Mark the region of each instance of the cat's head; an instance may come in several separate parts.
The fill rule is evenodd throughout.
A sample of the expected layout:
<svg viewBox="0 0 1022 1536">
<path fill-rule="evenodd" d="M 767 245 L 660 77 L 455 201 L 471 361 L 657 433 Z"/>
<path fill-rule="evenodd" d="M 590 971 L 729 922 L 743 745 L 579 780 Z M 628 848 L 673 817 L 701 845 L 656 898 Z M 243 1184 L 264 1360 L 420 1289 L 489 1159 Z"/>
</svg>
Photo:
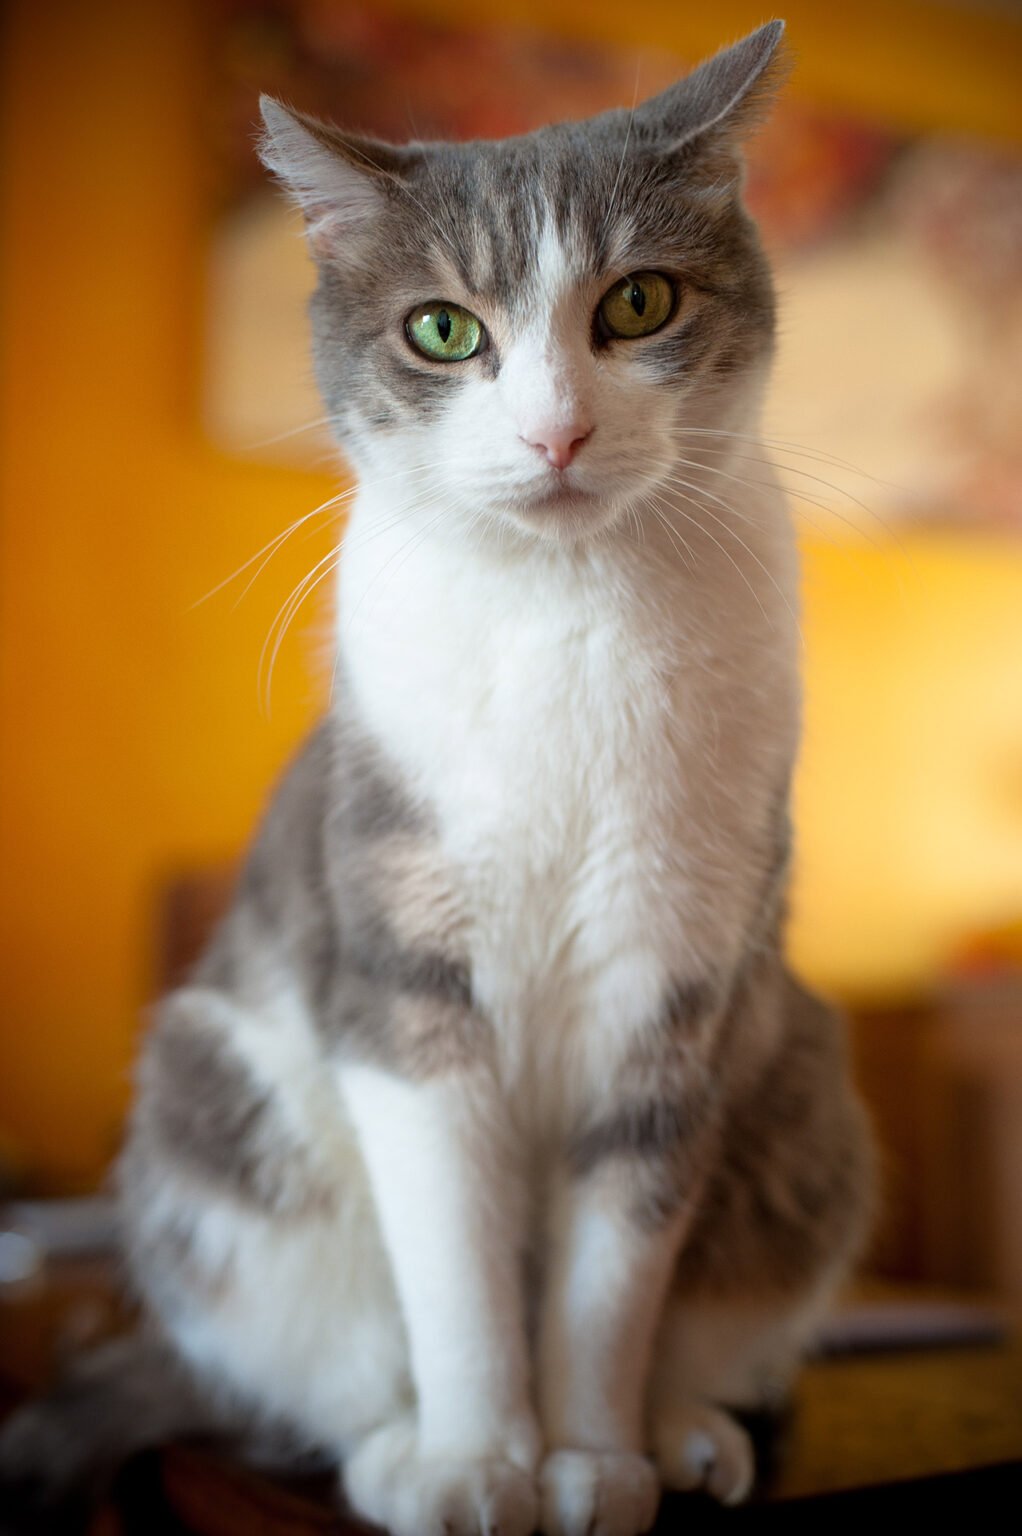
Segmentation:
<svg viewBox="0 0 1022 1536">
<path fill-rule="evenodd" d="M 612 526 L 658 493 L 672 471 L 679 427 L 742 428 L 757 404 L 772 347 L 773 300 L 770 276 L 754 228 L 742 207 L 742 138 L 773 94 L 783 23 L 773 22 L 717 55 L 670 89 L 639 106 L 497 142 L 393 146 L 340 131 L 264 98 L 263 158 L 301 205 L 320 277 L 311 310 L 316 371 L 338 438 L 366 477 L 394 476 L 434 508 L 438 503 L 550 539 L 573 541 Z"/>
</svg>

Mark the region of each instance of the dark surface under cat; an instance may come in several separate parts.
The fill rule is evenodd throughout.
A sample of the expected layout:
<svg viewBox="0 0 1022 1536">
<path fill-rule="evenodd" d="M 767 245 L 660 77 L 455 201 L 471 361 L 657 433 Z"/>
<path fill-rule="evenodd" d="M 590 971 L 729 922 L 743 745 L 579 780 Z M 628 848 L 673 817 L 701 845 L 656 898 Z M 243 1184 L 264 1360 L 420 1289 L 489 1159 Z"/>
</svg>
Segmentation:
<svg viewBox="0 0 1022 1536">
<path fill-rule="evenodd" d="M 794 1411 L 778 1433 L 759 1437 L 768 1464 L 766 1485 L 753 1503 L 738 1510 L 721 1510 L 700 1498 L 669 1496 L 664 1500 L 656 1531 L 823 1529 L 829 1521 L 888 1517 L 975 1516 L 1007 1507 L 1022 1494 L 1022 1341 L 991 1336 L 990 1341 L 830 1357 L 811 1362 L 799 1380 Z M 113 1499 L 94 1521 L 89 1536 L 309 1536 L 363 1532 L 370 1528 L 337 1515 L 332 1503 L 332 1480 L 276 1480 L 246 1469 L 204 1448 L 182 1445 L 138 1459 L 125 1469 Z M 0 1412 L 40 1386 L 69 1332 L 110 1326 L 117 1314 L 107 1265 L 64 1261 L 51 1266 L 46 1281 L 0 1298 Z M 914 1291 L 889 1292 L 892 1313 L 917 1298 Z M 1 1536 L 14 1536 L 14 1530 L 0 1513 Z"/>
<path fill-rule="evenodd" d="M 375 1528 L 333 1511 L 327 1485 L 289 1486 L 272 1482 L 182 1447 L 159 1457 L 142 1458 L 125 1470 L 107 1525 L 94 1525 L 89 1536 L 215 1536 L 311 1536 L 329 1532 L 336 1536 L 368 1536 Z M 664 1498 L 652 1536 L 705 1531 L 820 1531 L 836 1520 L 982 1518 L 1017 1505 L 1022 1494 L 1022 1425 L 1018 1426 L 1018 1458 L 952 1471 L 794 1497 L 763 1495 L 738 1509 L 726 1509 L 705 1496 L 668 1494 Z M 849 1478 L 853 1477 L 857 1453 L 873 1458 L 883 1441 L 883 1429 L 873 1420 L 871 1396 L 854 1394 L 844 1402 L 848 1418 L 859 1415 L 857 1443 L 847 1446 Z M 900 1357 L 881 1363 L 874 1385 L 895 1385 L 897 1397 L 915 1398 L 926 1423 L 925 1372 L 914 1371 L 912 1362 Z M 956 1447 L 949 1442 L 928 1446 L 933 1459 L 955 1455 Z M 964 1358 L 942 1359 L 949 1384 L 954 1382 Z M 803 1428 L 810 1454 L 819 1429 L 808 1421 Z M 1022 1369 L 1016 1359 L 1015 1400 L 1017 1410 Z M 962 1423 L 969 1419 L 969 1394 L 962 1401 Z M 809 1473 L 811 1463 L 797 1470 Z"/>
<path fill-rule="evenodd" d="M 1022 1344 L 900 1351 L 815 1361 L 803 1372 L 792 1417 L 779 1427 L 761 1423 L 755 1436 L 766 1483 L 751 1504 L 727 1510 L 700 1496 L 666 1495 L 655 1529 L 656 1533 L 708 1530 L 824 1529 L 831 1519 L 972 1514 L 1008 1507 L 1022 1495 Z M 362 1533 L 371 1529 L 355 1520 L 337 1522 L 321 1489 L 287 1489 L 181 1448 L 165 1456 L 159 1472 L 164 1495 L 185 1520 L 184 1529 L 202 1536 L 237 1536 L 254 1530 L 312 1536 L 315 1531 Z"/>
</svg>

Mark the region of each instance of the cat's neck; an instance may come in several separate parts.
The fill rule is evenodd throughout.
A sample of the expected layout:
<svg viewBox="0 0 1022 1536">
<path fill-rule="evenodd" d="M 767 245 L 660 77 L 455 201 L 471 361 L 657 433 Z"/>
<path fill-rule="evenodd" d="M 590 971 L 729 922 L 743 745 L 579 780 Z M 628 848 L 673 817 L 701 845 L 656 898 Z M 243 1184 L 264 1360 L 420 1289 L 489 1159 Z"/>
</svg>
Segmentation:
<svg viewBox="0 0 1022 1536">
<path fill-rule="evenodd" d="M 739 628 L 784 630 L 795 609 L 797 584 L 793 534 L 784 498 L 770 470 L 762 470 L 755 481 L 721 472 L 719 459 L 703 468 L 691 453 L 674 491 L 649 498 L 605 533 L 573 543 L 556 543 L 476 518 L 471 510 L 436 502 L 399 474 L 368 476 L 355 497 L 340 563 L 339 641 L 341 650 L 376 641 L 378 629 L 417 630 L 425 644 L 431 635 L 457 630 L 469 646 L 473 630 L 487 631 L 507 620 L 521 629 L 537 621 L 554 632 L 629 614 L 642 624 L 702 637 L 722 621 Z"/>
<path fill-rule="evenodd" d="M 339 639 L 342 650 L 380 643 L 380 630 L 416 631 L 426 645 L 456 632 L 462 645 L 471 646 L 473 633 L 487 633 L 508 623 L 522 631 L 538 623 L 552 635 L 603 620 L 623 610 L 657 606 L 685 583 L 659 524 L 645 536 L 619 530 L 591 541 L 562 545 L 495 528 L 473 528 L 471 516 L 452 510 L 448 516 L 376 494 L 359 495 L 351 516 L 341 560 L 339 604 Z"/>
</svg>

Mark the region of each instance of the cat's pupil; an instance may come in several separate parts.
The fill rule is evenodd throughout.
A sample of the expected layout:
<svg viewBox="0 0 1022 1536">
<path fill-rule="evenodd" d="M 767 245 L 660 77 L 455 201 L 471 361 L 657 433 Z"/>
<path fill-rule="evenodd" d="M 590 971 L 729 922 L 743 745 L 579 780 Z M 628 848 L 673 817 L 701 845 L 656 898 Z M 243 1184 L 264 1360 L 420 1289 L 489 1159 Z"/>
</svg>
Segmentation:
<svg viewBox="0 0 1022 1536">
<path fill-rule="evenodd" d="M 641 317 L 643 315 L 646 305 L 646 295 L 644 290 L 641 285 L 637 283 L 633 283 L 629 297 L 632 306 L 636 314 Z"/>
<path fill-rule="evenodd" d="M 441 310 L 437 317 L 437 330 L 442 342 L 446 343 L 451 333 L 452 325 L 451 319 L 449 313 L 445 310 Z"/>
</svg>

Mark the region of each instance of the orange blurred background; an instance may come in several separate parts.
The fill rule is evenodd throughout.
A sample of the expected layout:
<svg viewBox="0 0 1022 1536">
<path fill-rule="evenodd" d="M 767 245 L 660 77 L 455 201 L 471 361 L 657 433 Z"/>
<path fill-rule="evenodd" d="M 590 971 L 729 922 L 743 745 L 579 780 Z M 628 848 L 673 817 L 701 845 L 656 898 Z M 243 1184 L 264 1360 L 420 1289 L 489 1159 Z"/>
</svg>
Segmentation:
<svg viewBox="0 0 1022 1536">
<path fill-rule="evenodd" d="M 168 881 L 233 860 L 244 845 L 274 775 L 325 701 L 328 600 L 321 592 L 279 657 L 268 715 L 256 687 L 261 648 L 281 601 L 332 542 L 330 530 L 286 545 L 244 599 L 198 600 L 294 519 L 334 494 L 341 474 L 246 456 L 216 445 L 203 423 L 209 255 L 218 197 L 208 137 L 212 6 L 193 1 L 12 0 L 5 12 L 3 115 L 4 323 L 0 551 L 0 1157 L 29 1169 L 38 1188 L 85 1188 L 99 1176 L 119 1141 L 137 1035 L 160 976 L 160 915 Z M 1022 906 L 1022 519 L 1011 530 L 913 529 L 875 544 L 804 537 L 807 740 L 798 786 L 799 864 L 792 946 L 804 973 L 852 1002 L 899 1002 L 927 995 L 966 950 L 1017 957 Z M 898 131 L 967 135 L 1018 148 L 1022 24 L 1008 9 L 869 0 L 847 10 L 800 0 L 785 7 L 796 57 L 792 98 L 869 116 Z M 762 6 L 735 1 L 706 9 L 639 0 L 624 8 L 605 0 L 523 0 L 500 7 L 499 23 L 696 58 L 765 19 Z M 394 4 L 388 11 L 481 25 L 469 4 Z"/>
</svg>

